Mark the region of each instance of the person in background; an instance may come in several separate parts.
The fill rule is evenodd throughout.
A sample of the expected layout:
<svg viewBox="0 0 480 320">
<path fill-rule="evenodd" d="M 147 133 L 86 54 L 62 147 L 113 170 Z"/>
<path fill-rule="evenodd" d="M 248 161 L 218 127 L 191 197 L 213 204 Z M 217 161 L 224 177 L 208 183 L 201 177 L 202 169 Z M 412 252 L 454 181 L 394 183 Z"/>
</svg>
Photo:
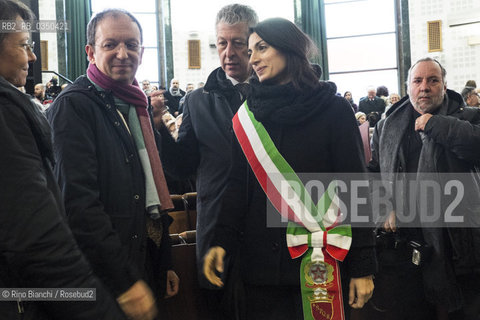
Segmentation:
<svg viewBox="0 0 480 320">
<path fill-rule="evenodd" d="M 50 128 L 44 116 L 39 110 L 30 97 L 16 89 L 25 85 L 30 62 L 34 63 L 36 59 L 29 33 L 20 31 L 12 33 L 0 33 L 0 147 L 2 151 L 0 156 L 0 284 L 3 294 L 0 304 L 0 319 L 30 319 L 61 320 L 65 319 L 88 320 L 94 319 L 117 320 L 126 319 L 115 300 L 97 277 L 93 274 L 92 269 L 77 245 L 67 223 L 61 194 L 52 171 L 54 160 Z M 33 301 L 19 298 L 8 300 L 6 295 L 12 288 L 70 288 L 85 289 L 83 294 L 88 294 L 86 289 L 96 289 L 96 298 L 92 302 L 79 299 L 72 301 Z M 0 0 L 0 21 L 15 21 L 19 25 L 25 21 L 31 21 L 35 19 L 31 10 L 22 2 L 14 0 Z M 46 293 L 45 289 L 37 289 L 36 293 Z"/>
<path fill-rule="evenodd" d="M 158 130 L 163 126 L 167 128 L 170 135 L 176 140 L 178 139 L 178 127 L 177 123 L 181 123 L 181 113 L 179 116 L 175 117 L 169 112 L 165 106 L 164 90 L 156 90 L 151 93 L 150 100 L 152 111 L 153 126 Z M 180 179 L 178 178 L 167 170 L 165 170 L 165 174 L 166 180 L 170 194 L 184 194 L 190 192 L 195 192 L 194 184 L 195 186 L 194 179 Z M 159 147 L 161 151 L 161 140 L 159 136 L 156 136 L 156 142 Z"/>
<path fill-rule="evenodd" d="M 466 87 L 462 90 L 461 94 L 467 106 L 475 107 L 479 107 L 480 105 L 480 101 L 479 94 L 474 87 Z"/>
<path fill-rule="evenodd" d="M 350 91 L 346 91 L 344 94 L 344 98 L 349 102 L 355 114 L 356 113 L 358 112 L 358 106 L 354 103 L 352 95 Z"/>
<path fill-rule="evenodd" d="M 367 121 L 365 113 L 361 112 L 357 112 L 356 114 L 355 112 L 355 117 L 357 120 L 359 125 L 361 125 Z"/>
<path fill-rule="evenodd" d="M 187 83 L 185 92 L 188 93 L 189 93 L 195 89 L 194 84 L 192 83 Z"/>
<path fill-rule="evenodd" d="M 341 173 L 365 172 L 361 138 L 350 104 L 342 97 L 336 96 L 336 86 L 329 82 L 320 82 L 318 69 L 310 64 L 308 54 L 316 51 L 314 45 L 307 35 L 291 22 L 282 18 L 266 19 L 254 27 L 248 41 L 249 61 L 255 73 L 250 80 L 250 91 L 247 95 L 247 103 L 240 108 L 234 119 L 234 128 L 237 138 L 232 151 L 233 162 L 222 203 L 222 212 L 216 225 L 212 246 L 204 258 L 204 273 L 212 284 L 223 287 L 224 283 L 219 276 L 224 270 L 224 260 L 233 256 L 240 265 L 240 276 L 243 283 L 246 319 L 304 319 L 304 311 L 311 314 L 312 310 L 303 309 L 299 274 L 314 272 L 310 269 L 300 270 L 301 259 L 291 259 L 287 246 L 286 226 L 277 212 L 274 217 L 267 213 L 267 194 L 273 186 L 263 187 L 256 177 L 263 175 L 256 169 L 265 165 L 262 161 L 268 157 L 275 162 L 281 157 L 288 163 L 277 166 L 285 168 L 289 165 L 297 173 Z M 344 295 L 337 297 L 340 311 L 345 304 L 348 319 L 349 307 L 362 308 L 372 295 L 373 287 L 372 277 L 376 270 L 373 233 L 367 228 L 353 229 L 352 246 L 342 266 L 342 281 Z M 268 143 L 278 148 L 274 154 L 270 154 L 275 147 L 265 150 L 266 156 L 254 155 L 260 162 L 248 163 L 242 148 L 250 160 L 247 150 L 257 150 L 267 142 L 247 139 L 254 132 L 250 128 L 260 128 L 262 137 L 269 137 Z M 306 301 L 308 308 L 319 308 Z M 322 308 L 318 313 L 330 314 Z M 280 170 L 282 175 L 288 172 Z"/>
<path fill-rule="evenodd" d="M 49 106 L 52 101 L 52 99 L 47 99 L 45 91 L 45 86 L 41 83 L 39 83 L 34 86 L 34 90 L 33 99 L 40 108 L 41 111 L 45 111 Z"/>
<path fill-rule="evenodd" d="M 86 76 L 79 77 L 60 94 L 49 109 L 47 115 L 54 133 L 55 171 L 63 192 L 67 214 L 72 231 L 94 270 L 106 284 L 128 317 L 135 320 L 154 319 L 157 313 L 155 299 L 176 295 L 180 281 L 171 267 L 171 254 L 168 230 L 171 220 L 167 212 L 173 208 L 163 171 L 147 107 L 147 98 L 134 77 L 143 55 L 142 29 L 138 21 L 130 12 L 119 9 L 108 9 L 95 14 L 87 26 L 87 43 L 85 48 L 89 62 Z"/>
<path fill-rule="evenodd" d="M 53 101 L 58 95 L 61 91 L 61 87 L 58 84 L 58 79 L 55 75 L 54 77 L 52 77 L 50 81 L 47 82 L 46 89 L 46 94 L 47 98 L 52 100 Z"/>
<path fill-rule="evenodd" d="M 379 97 L 384 100 L 386 106 L 388 103 L 389 91 L 387 87 L 382 85 L 382 86 L 377 87 L 376 92 L 376 96 Z"/>
<path fill-rule="evenodd" d="M 386 105 L 385 111 L 381 116 L 382 119 L 385 118 L 388 111 L 393 105 L 399 101 L 400 101 L 401 97 L 396 93 L 391 93 L 387 101 L 387 107 Z"/>
<path fill-rule="evenodd" d="M 184 97 L 186 93 L 182 90 L 180 89 L 179 80 L 177 79 L 172 79 L 170 83 L 170 87 L 166 90 L 164 94 L 166 101 L 168 107 L 170 112 L 173 116 L 177 117 L 180 112 L 179 111 L 180 100 Z"/>
<path fill-rule="evenodd" d="M 34 87 L 34 99 L 36 99 L 38 103 L 39 103 L 43 105 L 43 103 L 45 100 L 45 88 L 43 84 L 41 83 L 37 83 Z"/>
<path fill-rule="evenodd" d="M 477 88 L 477 85 L 475 80 L 468 80 L 465 85 L 465 87 L 470 87 Z"/>
<path fill-rule="evenodd" d="M 377 112 L 379 116 L 380 115 L 384 112 L 385 108 L 385 104 L 384 100 L 377 96 L 376 97 L 376 92 L 375 87 L 371 86 L 367 88 L 367 96 L 361 99 L 359 103 L 359 107 L 358 111 L 364 112 L 367 116 L 372 112 Z"/>
<path fill-rule="evenodd" d="M 393 105 L 399 101 L 400 101 L 401 98 L 399 94 L 395 93 L 391 93 L 389 97 L 389 104 L 390 106 Z"/>
<path fill-rule="evenodd" d="M 178 108 L 179 115 L 183 113 L 183 105 L 185 101 L 186 95 L 193 91 L 195 89 L 193 83 L 188 83 L 186 87 L 186 92 L 184 96 L 180 99 L 179 104 L 179 110 Z"/>
<path fill-rule="evenodd" d="M 142 89 L 144 92 L 146 96 L 150 96 L 150 94 L 153 90 L 149 80 L 147 79 L 146 79 L 142 81 Z"/>
</svg>

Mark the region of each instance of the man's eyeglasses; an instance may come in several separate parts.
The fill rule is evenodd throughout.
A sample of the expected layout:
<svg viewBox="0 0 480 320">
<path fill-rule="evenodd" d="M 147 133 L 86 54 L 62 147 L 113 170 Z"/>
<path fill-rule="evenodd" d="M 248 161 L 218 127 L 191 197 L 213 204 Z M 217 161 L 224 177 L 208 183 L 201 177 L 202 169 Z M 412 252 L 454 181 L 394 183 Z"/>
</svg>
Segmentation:
<svg viewBox="0 0 480 320">
<path fill-rule="evenodd" d="M 29 49 L 32 53 L 34 50 L 35 42 L 33 41 L 28 41 L 25 43 L 19 45 L 26 51 L 29 51 Z"/>
<path fill-rule="evenodd" d="M 112 51 L 117 50 L 121 47 L 120 46 L 122 43 L 111 42 L 107 42 L 100 45 L 95 45 L 99 47 L 104 51 Z M 123 46 L 124 46 L 126 50 L 130 51 L 137 52 L 141 49 L 141 45 L 137 43 L 132 42 L 134 43 L 128 42 L 130 43 L 123 43 Z"/>
</svg>

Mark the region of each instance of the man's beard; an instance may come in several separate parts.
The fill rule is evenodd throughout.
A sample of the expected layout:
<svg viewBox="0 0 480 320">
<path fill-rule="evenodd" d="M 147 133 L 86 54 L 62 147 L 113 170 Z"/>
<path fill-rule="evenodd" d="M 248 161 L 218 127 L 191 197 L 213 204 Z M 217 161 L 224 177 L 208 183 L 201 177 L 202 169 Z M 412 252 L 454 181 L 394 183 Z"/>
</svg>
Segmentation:
<svg viewBox="0 0 480 320">
<path fill-rule="evenodd" d="M 442 106 L 440 105 L 442 105 L 444 98 L 444 94 L 440 95 L 442 96 L 434 96 L 436 97 L 429 96 L 431 100 L 429 103 L 424 103 L 417 101 L 422 98 L 422 96 L 418 96 L 416 101 L 413 104 L 416 110 L 420 113 L 432 113 Z"/>
</svg>

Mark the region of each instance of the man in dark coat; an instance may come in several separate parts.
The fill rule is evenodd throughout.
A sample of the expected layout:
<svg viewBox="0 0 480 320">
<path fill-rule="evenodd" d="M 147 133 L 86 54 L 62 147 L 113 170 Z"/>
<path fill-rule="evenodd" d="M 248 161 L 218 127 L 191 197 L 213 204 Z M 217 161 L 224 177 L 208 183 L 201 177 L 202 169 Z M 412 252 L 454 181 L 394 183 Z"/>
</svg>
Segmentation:
<svg viewBox="0 0 480 320">
<path fill-rule="evenodd" d="M 44 116 L 29 96 L 21 92 L 17 88 L 25 85 L 29 63 L 33 63 L 36 59 L 28 32 L 17 32 L 13 33 L 0 33 L 0 216 L 0 288 L 2 288 L 2 300 L 0 304 L 0 318 L 34 320 L 59 319 L 126 319 L 113 298 L 105 289 L 103 285 L 93 274 L 91 268 L 79 249 L 65 220 L 65 214 L 61 194 L 52 171 L 53 157 L 50 128 Z M 12 288 L 71 288 L 96 289 L 96 301 L 45 301 L 41 302 L 18 298 L 12 299 Z M 13 0 L 0 0 L 0 20 L 22 22 L 34 19 L 33 14 L 23 3 Z M 46 289 L 34 293 L 46 293 Z"/>
<path fill-rule="evenodd" d="M 174 295 L 178 289 L 178 279 L 170 267 L 170 246 L 168 234 L 169 217 L 165 212 L 171 205 L 147 112 L 147 99 L 134 78 L 143 52 L 141 26 L 134 16 L 123 10 L 109 9 L 94 16 L 87 27 L 87 41 L 86 50 L 90 64 L 86 76 L 81 76 L 61 93 L 49 110 L 48 117 L 54 131 L 54 147 L 57 164 L 55 170 L 64 195 L 70 225 L 80 245 L 96 272 L 100 275 L 129 317 L 135 319 L 154 319 L 156 312 L 155 302 L 150 287 L 162 298 L 167 276 L 167 295 Z"/>
<path fill-rule="evenodd" d="M 221 67 L 216 69 L 210 74 L 204 87 L 196 90 L 187 95 L 184 106 L 183 121 L 179 130 L 177 143 L 167 135 L 165 128 L 161 128 L 162 132 L 163 146 L 162 160 L 167 170 L 174 172 L 180 177 L 187 177 L 196 173 L 197 205 L 197 262 L 201 285 L 205 287 L 211 287 L 201 274 L 204 256 L 210 246 L 213 235 L 213 228 L 221 211 L 221 201 L 231 163 L 231 146 L 233 137 L 232 124 L 232 118 L 246 97 L 235 85 L 246 82 L 249 74 L 247 43 L 249 27 L 254 26 L 258 20 L 256 13 L 248 6 L 234 4 L 226 6 L 219 11 L 216 22 L 217 46 Z"/>
<path fill-rule="evenodd" d="M 181 90 L 179 86 L 179 80 L 177 79 L 172 79 L 170 83 L 170 87 L 164 92 L 165 100 L 166 98 L 166 103 L 169 109 L 169 112 L 176 117 L 179 113 L 180 100 L 186 95 L 185 91 Z"/>
<path fill-rule="evenodd" d="M 369 87 L 367 90 L 367 96 L 361 99 L 359 103 L 359 110 L 360 112 L 364 112 L 367 116 L 367 118 L 369 114 L 373 112 L 377 112 L 379 117 L 385 110 L 385 101 L 379 97 L 376 96 L 376 91 L 374 87 Z"/>
<path fill-rule="evenodd" d="M 380 172 L 388 194 L 401 196 L 394 199 L 393 211 L 387 216 L 383 226 L 385 230 L 414 241 L 421 245 L 417 251 L 421 255 L 426 254 L 428 247 L 432 248 L 431 258 L 412 255 L 409 250 L 402 266 L 396 269 L 398 273 L 387 285 L 390 289 L 386 297 L 397 306 L 388 311 L 399 318 L 418 319 L 478 319 L 480 312 L 478 306 L 480 295 L 480 275 L 478 271 L 480 266 L 480 234 L 478 227 L 478 217 L 480 210 L 479 182 L 475 178 L 476 167 L 480 162 L 480 113 L 478 109 L 465 107 L 462 98 L 458 93 L 446 89 L 446 71 L 436 60 L 425 58 L 416 62 L 408 72 L 408 95 L 388 111 L 388 117 L 377 125 L 372 139 L 372 160 L 368 166 L 371 171 Z M 461 213 L 470 228 L 457 227 L 440 223 L 427 224 L 429 217 L 441 211 L 440 219 L 446 220 L 448 212 L 445 200 L 449 194 L 441 195 L 439 207 L 430 195 L 421 193 L 421 184 L 433 178 L 436 183 L 444 183 L 449 179 L 447 173 L 455 173 L 455 179 L 459 179 L 465 187 L 465 194 L 454 215 Z M 404 254 L 406 250 L 397 250 L 398 258 Z M 400 188 L 402 181 L 415 183 L 406 183 Z M 382 276 L 381 272 L 377 277 L 378 282 Z M 422 266 L 413 265 L 412 260 Z"/>
<path fill-rule="evenodd" d="M 247 6 L 234 4 L 222 8 L 218 14 L 216 23 L 217 45 L 221 66 L 210 74 L 204 87 L 193 91 L 186 98 L 182 125 L 179 130 L 176 146 L 171 138 L 162 132 L 163 145 L 164 149 L 162 155 L 167 170 L 173 170 L 179 174 L 186 176 L 196 173 L 197 177 L 197 257 L 200 267 L 202 258 L 210 246 L 212 228 L 215 223 L 220 212 L 221 200 L 231 162 L 232 124 L 232 118 L 245 98 L 233 85 L 247 81 L 249 72 L 247 48 L 248 28 L 256 24 L 258 20 L 256 13 Z"/>
</svg>

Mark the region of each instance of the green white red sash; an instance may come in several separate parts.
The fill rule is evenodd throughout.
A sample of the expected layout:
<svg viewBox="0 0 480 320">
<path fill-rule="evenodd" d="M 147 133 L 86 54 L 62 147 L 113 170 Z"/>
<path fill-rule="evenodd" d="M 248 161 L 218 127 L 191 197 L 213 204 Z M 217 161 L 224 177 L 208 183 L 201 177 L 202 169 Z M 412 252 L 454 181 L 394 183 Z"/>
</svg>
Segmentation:
<svg viewBox="0 0 480 320">
<path fill-rule="evenodd" d="M 336 320 L 345 319 L 340 276 L 338 261 L 343 261 L 347 254 L 351 244 L 351 225 L 339 225 L 341 216 L 335 182 L 331 183 L 320 199 L 319 203 L 315 205 L 300 179 L 279 152 L 262 124 L 256 120 L 245 102 L 240 108 L 233 119 L 233 128 L 244 153 L 258 181 L 269 199 L 279 213 L 289 221 L 287 229 L 287 242 L 292 259 L 303 256 L 300 273 L 304 319 L 330 319 Z"/>
</svg>

